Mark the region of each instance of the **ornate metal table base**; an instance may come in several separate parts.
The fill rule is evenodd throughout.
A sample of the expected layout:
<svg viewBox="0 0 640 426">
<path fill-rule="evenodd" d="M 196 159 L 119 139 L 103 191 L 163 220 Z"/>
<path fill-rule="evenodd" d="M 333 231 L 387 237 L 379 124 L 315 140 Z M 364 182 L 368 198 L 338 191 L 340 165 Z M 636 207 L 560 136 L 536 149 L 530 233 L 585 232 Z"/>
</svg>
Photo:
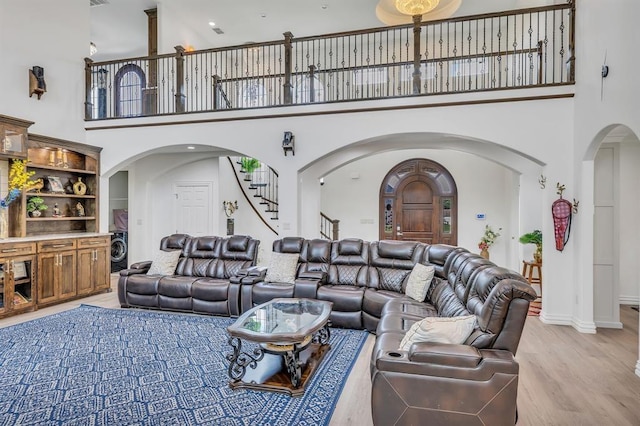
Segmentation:
<svg viewBox="0 0 640 426">
<path fill-rule="evenodd" d="M 263 344 L 248 352 L 242 351 L 242 339 L 235 337 L 230 337 L 228 341 L 234 351 L 226 356 L 229 362 L 228 373 L 231 380 L 230 388 L 245 388 L 265 390 L 286 393 L 292 396 L 301 396 L 304 392 L 304 387 L 330 348 L 329 342 L 330 332 L 327 324 L 311 336 L 307 336 L 303 342 L 292 344 Z M 249 368 L 256 369 L 260 368 L 260 362 L 264 357 L 265 353 L 275 354 L 283 357 L 285 369 L 273 375 L 263 383 L 247 382 L 241 381 Z M 301 353 L 309 355 L 306 361 L 301 361 Z"/>
</svg>

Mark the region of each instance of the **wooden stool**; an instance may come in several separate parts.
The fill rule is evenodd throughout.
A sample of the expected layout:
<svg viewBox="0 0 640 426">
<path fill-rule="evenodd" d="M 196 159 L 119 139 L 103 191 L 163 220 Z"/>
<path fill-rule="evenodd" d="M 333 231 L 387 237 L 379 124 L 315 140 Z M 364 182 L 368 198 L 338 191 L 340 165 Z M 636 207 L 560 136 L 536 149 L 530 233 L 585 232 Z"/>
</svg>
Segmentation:
<svg viewBox="0 0 640 426">
<path fill-rule="evenodd" d="M 522 274 L 527 280 L 531 285 L 538 284 L 540 289 L 539 298 L 543 297 L 542 296 L 542 277 L 541 264 L 534 261 L 523 261 L 523 265 Z M 533 271 L 537 271 L 536 275 Z"/>
</svg>

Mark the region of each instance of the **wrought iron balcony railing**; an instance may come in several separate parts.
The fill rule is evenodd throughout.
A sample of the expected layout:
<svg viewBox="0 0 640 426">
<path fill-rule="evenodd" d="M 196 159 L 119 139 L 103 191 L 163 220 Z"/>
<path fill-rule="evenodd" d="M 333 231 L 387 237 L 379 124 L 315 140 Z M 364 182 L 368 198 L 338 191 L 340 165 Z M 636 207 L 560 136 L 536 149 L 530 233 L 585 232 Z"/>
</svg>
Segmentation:
<svg viewBox="0 0 640 426">
<path fill-rule="evenodd" d="M 175 54 L 102 62 L 86 61 L 86 100 L 85 119 L 90 120 L 280 106 L 326 102 L 336 102 L 558 85 L 574 83 L 574 27 L 575 5 L 571 2 L 566 4 L 421 23 L 418 19 L 414 24 L 379 28 L 295 39 L 291 33 L 284 33 L 284 40 L 189 52 L 177 45 Z"/>
</svg>

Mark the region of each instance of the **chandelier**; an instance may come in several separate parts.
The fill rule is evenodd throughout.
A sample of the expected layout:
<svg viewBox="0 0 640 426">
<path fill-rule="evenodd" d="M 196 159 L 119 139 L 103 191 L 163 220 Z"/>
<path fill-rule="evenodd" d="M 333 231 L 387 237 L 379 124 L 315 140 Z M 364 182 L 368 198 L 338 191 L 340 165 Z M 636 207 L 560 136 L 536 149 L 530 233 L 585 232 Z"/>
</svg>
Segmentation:
<svg viewBox="0 0 640 426">
<path fill-rule="evenodd" d="M 398 11 L 404 14 L 413 16 L 416 15 L 422 15 L 429 12 L 434 9 L 438 6 L 440 0 L 395 0 L 395 5 Z"/>
</svg>

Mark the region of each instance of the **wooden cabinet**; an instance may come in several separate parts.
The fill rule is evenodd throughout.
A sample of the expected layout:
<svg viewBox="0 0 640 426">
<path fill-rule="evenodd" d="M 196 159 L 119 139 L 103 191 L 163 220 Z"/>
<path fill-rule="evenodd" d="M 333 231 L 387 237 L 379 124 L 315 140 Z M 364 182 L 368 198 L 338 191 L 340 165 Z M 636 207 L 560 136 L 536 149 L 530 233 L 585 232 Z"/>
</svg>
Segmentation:
<svg viewBox="0 0 640 426">
<path fill-rule="evenodd" d="M 78 295 L 86 294 L 110 288 L 110 278 L 109 274 L 110 256 L 110 237 L 97 237 L 95 238 L 86 238 L 78 240 L 78 254 L 77 291 Z"/>
<path fill-rule="evenodd" d="M 38 270 L 37 274 L 38 292 L 38 305 L 43 305 L 66 300 L 76 296 L 77 292 L 76 279 L 77 281 L 77 254 L 76 250 L 77 244 L 77 239 L 61 239 L 57 240 L 52 240 L 42 241 L 38 243 Z"/>
<path fill-rule="evenodd" d="M 12 117 L 0 115 L 0 156 L 7 158 L 27 158 L 27 128 L 34 123 Z"/>
<path fill-rule="evenodd" d="M 22 312 L 34 309 L 36 305 L 36 296 L 33 276 L 35 253 L 35 244 L 31 243 L 23 243 L 21 244 L 0 244 L 0 317 Z"/>
<path fill-rule="evenodd" d="M 35 174 L 29 179 L 38 181 L 38 185 L 18 197 L 8 208 L 8 238 L 0 241 L 0 317 L 56 303 L 110 289 L 110 236 L 97 234 L 99 230 L 99 199 L 100 153 L 102 148 L 35 134 L 28 134 L 28 127 L 34 123 L 7 116 L 0 115 L 0 160 L 9 164 L 14 160 L 28 159 L 27 169 Z M 48 208 L 39 217 L 29 214 L 27 207 L 30 198 L 38 196 Z M 4 171 L 0 181 L 6 187 L 7 175 Z"/>
<path fill-rule="evenodd" d="M 20 202 L 14 202 L 10 207 L 10 223 L 9 235 L 13 237 L 35 236 L 56 233 L 68 233 L 97 232 L 99 228 L 99 155 L 101 148 L 34 134 L 30 134 L 27 143 L 28 170 L 35 173 L 30 179 L 40 181 L 40 187 L 22 194 Z M 27 211 L 28 200 L 36 196 L 42 198 L 47 209 L 43 211 L 41 216 L 35 217 Z"/>
</svg>

